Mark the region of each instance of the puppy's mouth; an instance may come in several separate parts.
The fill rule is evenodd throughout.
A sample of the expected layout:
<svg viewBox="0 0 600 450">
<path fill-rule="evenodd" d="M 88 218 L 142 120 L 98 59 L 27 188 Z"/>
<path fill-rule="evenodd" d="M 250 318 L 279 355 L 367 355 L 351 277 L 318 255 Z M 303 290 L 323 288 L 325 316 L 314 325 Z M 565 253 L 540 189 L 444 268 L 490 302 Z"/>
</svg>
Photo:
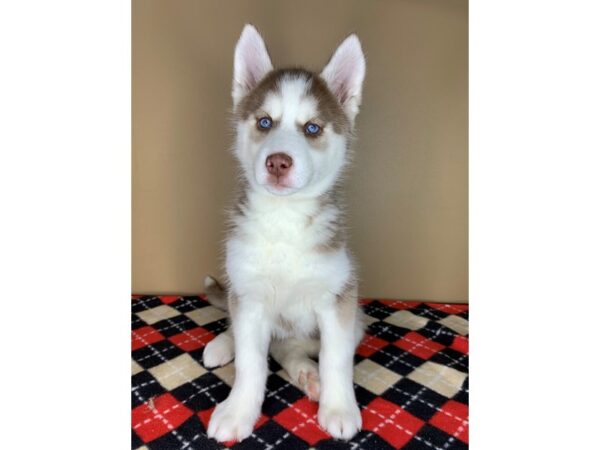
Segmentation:
<svg viewBox="0 0 600 450">
<path fill-rule="evenodd" d="M 290 186 L 286 177 L 276 177 L 272 175 L 270 175 L 267 179 L 267 185 L 268 185 L 275 189 L 284 189 L 292 187 L 293 186 Z"/>
<path fill-rule="evenodd" d="M 288 195 L 297 191 L 296 187 L 292 186 L 286 178 L 280 177 L 269 176 L 263 186 L 269 193 L 282 196 L 284 195 Z"/>
</svg>

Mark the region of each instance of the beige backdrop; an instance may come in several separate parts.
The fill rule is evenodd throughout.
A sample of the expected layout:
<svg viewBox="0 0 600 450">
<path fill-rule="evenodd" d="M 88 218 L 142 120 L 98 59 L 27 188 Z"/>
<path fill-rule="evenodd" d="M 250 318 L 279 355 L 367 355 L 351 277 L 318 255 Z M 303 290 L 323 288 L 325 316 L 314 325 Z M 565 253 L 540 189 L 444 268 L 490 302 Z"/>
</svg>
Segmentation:
<svg viewBox="0 0 600 450">
<path fill-rule="evenodd" d="M 231 74 L 234 46 L 245 22 L 254 23 L 266 39 L 275 66 L 302 64 L 317 71 L 325 64 L 336 45 L 351 31 L 357 32 L 367 56 L 367 68 L 363 106 L 357 122 L 356 158 L 347 186 L 351 231 L 351 246 L 360 264 L 361 296 L 448 301 L 467 301 L 467 89 L 468 13 L 466 0 L 400 0 L 205 1 L 133 0 L 133 290 L 137 293 L 199 293 L 204 273 L 220 275 L 220 251 L 223 234 L 223 210 L 233 188 L 234 161 L 228 149 L 232 141 L 229 120 Z"/>
</svg>

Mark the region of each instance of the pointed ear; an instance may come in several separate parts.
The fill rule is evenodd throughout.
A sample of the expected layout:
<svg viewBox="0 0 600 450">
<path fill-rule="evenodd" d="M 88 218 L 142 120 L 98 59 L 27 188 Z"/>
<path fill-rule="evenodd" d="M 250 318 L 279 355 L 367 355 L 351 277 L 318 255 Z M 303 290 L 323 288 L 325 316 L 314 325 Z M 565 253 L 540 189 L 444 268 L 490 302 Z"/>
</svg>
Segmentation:
<svg viewBox="0 0 600 450">
<path fill-rule="evenodd" d="M 247 24 L 244 28 L 235 49 L 234 60 L 234 71 L 232 91 L 234 106 L 236 106 L 243 97 L 258 84 L 258 83 L 267 73 L 273 69 L 264 41 L 254 26 Z"/>
<path fill-rule="evenodd" d="M 355 34 L 351 34 L 338 46 L 330 60 L 320 75 L 325 81 L 332 92 L 341 104 L 349 118 L 353 121 L 358 112 L 361 101 L 362 87 L 366 68 L 365 59 L 359 39 Z"/>
</svg>

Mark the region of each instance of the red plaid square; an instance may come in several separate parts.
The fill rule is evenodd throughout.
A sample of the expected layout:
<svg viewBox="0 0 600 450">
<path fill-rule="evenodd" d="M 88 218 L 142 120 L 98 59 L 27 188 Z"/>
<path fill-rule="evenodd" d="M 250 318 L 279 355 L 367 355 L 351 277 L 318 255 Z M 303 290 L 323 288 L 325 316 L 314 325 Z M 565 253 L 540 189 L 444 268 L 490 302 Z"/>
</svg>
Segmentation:
<svg viewBox="0 0 600 450">
<path fill-rule="evenodd" d="M 429 421 L 429 423 L 468 444 L 468 406 L 450 399 Z"/>
<path fill-rule="evenodd" d="M 136 350 L 145 346 L 155 343 L 164 339 L 163 335 L 151 326 L 145 326 L 132 331 L 132 351 Z"/>
<path fill-rule="evenodd" d="M 400 448 L 412 439 L 425 422 L 412 415 L 397 405 L 381 398 L 376 398 L 362 411 L 363 425 L 363 430 L 368 430 L 374 432 L 389 443 L 396 448 Z"/>
<path fill-rule="evenodd" d="M 449 347 L 455 350 L 464 354 L 468 354 L 468 338 L 464 336 L 458 335 L 454 338 L 452 345 Z"/>
<path fill-rule="evenodd" d="M 311 446 L 320 440 L 330 438 L 328 434 L 319 427 L 317 417 L 318 403 L 310 401 L 306 396 L 299 400 L 275 416 L 274 420 L 292 433 L 308 442 Z"/>
<path fill-rule="evenodd" d="M 180 298 L 180 296 L 159 296 L 160 300 L 165 304 L 169 304 L 174 302 Z"/>
<path fill-rule="evenodd" d="M 452 314 L 456 314 L 468 311 L 468 304 L 454 304 L 432 303 L 426 303 L 426 305 L 434 309 L 436 309 L 446 313 Z"/>
<path fill-rule="evenodd" d="M 197 414 L 200 420 L 204 426 L 206 431 L 207 427 L 208 429 L 208 424 L 213 412 L 216 407 L 216 406 L 209 409 L 203 410 L 198 412 Z"/>
<path fill-rule="evenodd" d="M 410 301 L 390 300 L 379 300 L 387 306 L 393 308 L 397 310 L 403 310 L 413 308 L 419 305 L 421 302 Z"/>
<path fill-rule="evenodd" d="M 209 331 L 201 327 L 197 327 L 183 332 L 170 337 L 169 340 L 183 350 L 188 352 L 203 347 L 215 337 L 215 335 Z"/>
<path fill-rule="evenodd" d="M 394 343 L 395 345 L 421 358 L 426 360 L 444 348 L 442 344 L 438 343 L 426 338 L 420 334 L 414 331 L 411 331 Z"/>
<path fill-rule="evenodd" d="M 155 398 L 152 402 L 142 404 L 132 410 L 132 425 L 134 430 L 141 439 L 147 443 L 157 438 L 178 427 L 190 417 L 193 413 L 173 396 L 169 392 Z"/>
<path fill-rule="evenodd" d="M 388 342 L 374 336 L 366 334 L 357 350 L 358 354 L 365 357 L 368 357 L 375 353 L 388 344 Z"/>
</svg>

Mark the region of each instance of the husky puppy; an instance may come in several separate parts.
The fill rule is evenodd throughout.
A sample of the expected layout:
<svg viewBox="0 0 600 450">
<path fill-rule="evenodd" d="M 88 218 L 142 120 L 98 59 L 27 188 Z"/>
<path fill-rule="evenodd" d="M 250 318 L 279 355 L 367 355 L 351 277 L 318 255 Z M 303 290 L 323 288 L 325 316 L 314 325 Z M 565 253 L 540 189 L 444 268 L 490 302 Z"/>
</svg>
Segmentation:
<svg viewBox="0 0 600 450">
<path fill-rule="evenodd" d="M 264 42 L 254 26 L 246 25 L 235 49 L 232 93 L 236 131 L 235 154 L 242 172 L 239 200 L 231 213 L 231 229 L 226 242 L 225 268 L 228 280 L 224 289 L 211 276 L 205 279 L 206 292 L 211 303 L 227 308 L 232 324 L 228 331 L 216 337 L 204 350 L 203 361 L 206 367 L 222 366 L 235 358 L 235 381 L 228 398 L 216 407 L 206 433 L 218 441 L 242 440 L 250 435 L 261 411 L 268 371 L 267 356 L 269 352 L 289 374 L 290 379 L 312 399 L 319 402 L 318 423 L 335 438 L 350 439 L 361 429 L 361 416 L 353 389 L 353 354 L 363 335 L 363 315 L 358 303 L 355 271 L 346 243 L 343 214 L 336 189 L 348 158 L 355 118 L 359 109 L 366 62 L 358 38 L 353 33 L 343 41 L 319 75 L 300 68 L 274 70 Z M 319 365 L 310 357 L 318 357 Z"/>
</svg>

